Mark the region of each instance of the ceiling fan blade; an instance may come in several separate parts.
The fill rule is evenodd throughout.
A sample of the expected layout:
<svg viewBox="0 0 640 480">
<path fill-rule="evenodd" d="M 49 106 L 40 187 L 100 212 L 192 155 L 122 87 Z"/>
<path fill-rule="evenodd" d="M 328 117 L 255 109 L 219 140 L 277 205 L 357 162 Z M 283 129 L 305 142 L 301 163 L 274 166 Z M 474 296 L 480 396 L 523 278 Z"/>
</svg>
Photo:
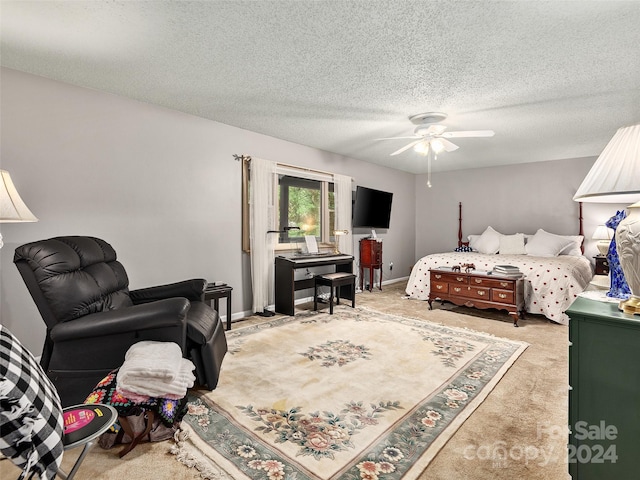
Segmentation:
<svg viewBox="0 0 640 480">
<path fill-rule="evenodd" d="M 445 125 L 435 124 L 431 124 L 426 130 L 425 134 L 428 135 L 438 135 L 443 134 L 447 127 Z"/>
<path fill-rule="evenodd" d="M 415 141 L 408 144 L 396 151 L 390 154 L 392 156 L 398 155 L 399 154 L 409 149 L 415 145 L 423 141 L 422 136 L 420 139 Z"/>
<path fill-rule="evenodd" d="M 441 134 L 445 131 L 447 127 L 443 125 L 432 124 L 430 125 L 420 125 L 413 131 L 417 135 L 426 137 L 429 136 L 437 136 Z"/>
<path fill-rule="evenodd" d="M 384 140 L 403 139 L 413 139 L 422 138 L 422 136 L 414 135 L 414 136 L 400 137 L 396 137 L 378 138 L 374 140 L 376 141 Z"/>
<path fill-rule="evenodd" d="M 441 134 L 442 137 L 449 138 L 476 137 L 491 137 L 495 135 L 495 132 L 491 130 L 480 130 L 478 131 L 461 131 L 445 132 Z"/>
<path fill-rule="evenodd" d="M 440 142 L 442 142 L 443 147 L 446 152 L 451 152 L 457 150 L 459 147 L 445 138 L 439 138 Z"/>
</svg>

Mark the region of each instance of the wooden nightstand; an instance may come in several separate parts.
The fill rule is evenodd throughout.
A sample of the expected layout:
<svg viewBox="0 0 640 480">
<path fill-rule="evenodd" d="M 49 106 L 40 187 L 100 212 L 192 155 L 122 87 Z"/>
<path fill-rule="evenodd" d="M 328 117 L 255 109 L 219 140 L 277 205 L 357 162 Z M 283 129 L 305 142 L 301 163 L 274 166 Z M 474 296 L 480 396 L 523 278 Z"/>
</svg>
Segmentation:
<svg viewBox="0 0 640 480">
<path fill-rule="evenodd" d="M 609 275 L 609 266 L 607 256 L 599 255 L 594 257 L 595 261 L 595 275 Z"/>
</svg>

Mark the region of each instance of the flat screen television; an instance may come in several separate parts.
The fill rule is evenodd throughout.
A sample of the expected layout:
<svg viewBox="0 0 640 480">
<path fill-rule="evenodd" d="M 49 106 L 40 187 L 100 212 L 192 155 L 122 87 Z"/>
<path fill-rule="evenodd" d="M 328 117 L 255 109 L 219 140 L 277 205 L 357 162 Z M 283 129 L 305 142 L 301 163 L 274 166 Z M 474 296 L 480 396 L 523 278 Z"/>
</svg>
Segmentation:
<svg viewBox="0 0 640 480">
<path fill-rule="evenodd" d="M 353 208 L 353 218 L 352 227 L 378 228 L 389 229 L 393 193 L 382 191 L 360 186 L 357 186 Z"/>
</svg>

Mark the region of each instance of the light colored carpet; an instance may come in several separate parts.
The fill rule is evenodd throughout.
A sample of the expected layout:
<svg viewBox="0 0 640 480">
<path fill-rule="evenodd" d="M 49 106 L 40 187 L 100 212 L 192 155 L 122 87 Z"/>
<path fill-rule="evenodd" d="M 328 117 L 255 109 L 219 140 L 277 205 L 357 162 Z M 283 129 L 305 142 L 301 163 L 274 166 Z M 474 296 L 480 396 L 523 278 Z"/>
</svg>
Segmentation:
<svg viewBox="0 0 640 480">
<path fill-rule="evenodd" d="M 399 282 L 371 292 L 366 291 L 357 295 L 355 304 L 380 311 L 488 333 L 497 336 L 526 342 L 530 345 L 504 376 L 488 397 L 454 434 L 418 478 L 422 480 L 477 479 L 505 479 L 568 480 L 566 459 L 568 391 L 568 327 L 555 324 L 539 316 L 528 316 L 519 322 L 520 328 L 514 328 L 510 317 L 504 313 L 495 312 L 490 318 L 461 314 L 464 310 L 475 315 L 473 310 L 434 303 L 434 310 L 429 312 L 427 302 L 403 299 L 405 283 Z M 197 474 L 179 463 L 170 452 L 171 441 L 139 445 L 123 459 L 117 458 L 118 449 L 106 450 L 95 447 L 86 458 L 76 478 L 81 479 L 104 480 L 116 478 L 135 478 L 139 480 L 175 479 L 182 480 L 197 478 Z M 7 459 L 0 462 L 0 478 L 17 478 L 16 470 Z M 78 449 L 66 453 L 62 465 L 68 470 L 79 453 Z M 252 317 L 244 324 L 264 322 L 264 318 Z M 457 315 L 443 314 L 443 310 L 455 310 Z M 310 309 L 311 305 L 301 305 L 302 309 Z"/>
<path fill-rule="evenodd" d="M 365 308 L 339 305 L 332 316 L 326 312 L 305 312 L 233 331 L 228 336 L 230 354 L 216 390 L 202 395 L 189 395 L 189 411 L 182 424 L 191 431 L 190 439 L 181 443 L 182 452 L 203 452 L 214 461 L 212 468 L 203 468 L 208 462 L 200 463 L 201 471 L 210 470 L 209 479 L 218 478 L 221 466 L 232 479 L 246 475 L 250 478 L 264 478 L 268 471 L 270 480 L 289 478 L 316 480 L 368 478 L 374 475 L 381 480 L 401 478 L 415 479 L 459 427 L 483 401 L 511 365 L 526 348 L 526 344 L 476 332 L 388 314 Z"/>
</svg>

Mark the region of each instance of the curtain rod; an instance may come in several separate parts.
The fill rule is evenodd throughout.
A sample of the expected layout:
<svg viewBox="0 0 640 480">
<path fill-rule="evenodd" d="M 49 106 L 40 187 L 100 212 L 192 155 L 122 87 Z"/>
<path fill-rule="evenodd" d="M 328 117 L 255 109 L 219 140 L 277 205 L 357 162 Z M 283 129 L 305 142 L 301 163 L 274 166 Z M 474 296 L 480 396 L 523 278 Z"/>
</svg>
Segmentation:
<svg viewBox="0 0 640 480">
<path fill-rule="evenodd" d="M 284 163 L 280 162 L 276 162 L 277 165 L 283 166 L 294 169 L 302 171 L 317 173 L 331 176 L 335 175 L 334 173 L 303 167 L 298 166 Z M 251 162 L 251 156 L 233 154 L 234 159 L 237 161 L 241 161 L 249 163 Z"/>
</svg>

